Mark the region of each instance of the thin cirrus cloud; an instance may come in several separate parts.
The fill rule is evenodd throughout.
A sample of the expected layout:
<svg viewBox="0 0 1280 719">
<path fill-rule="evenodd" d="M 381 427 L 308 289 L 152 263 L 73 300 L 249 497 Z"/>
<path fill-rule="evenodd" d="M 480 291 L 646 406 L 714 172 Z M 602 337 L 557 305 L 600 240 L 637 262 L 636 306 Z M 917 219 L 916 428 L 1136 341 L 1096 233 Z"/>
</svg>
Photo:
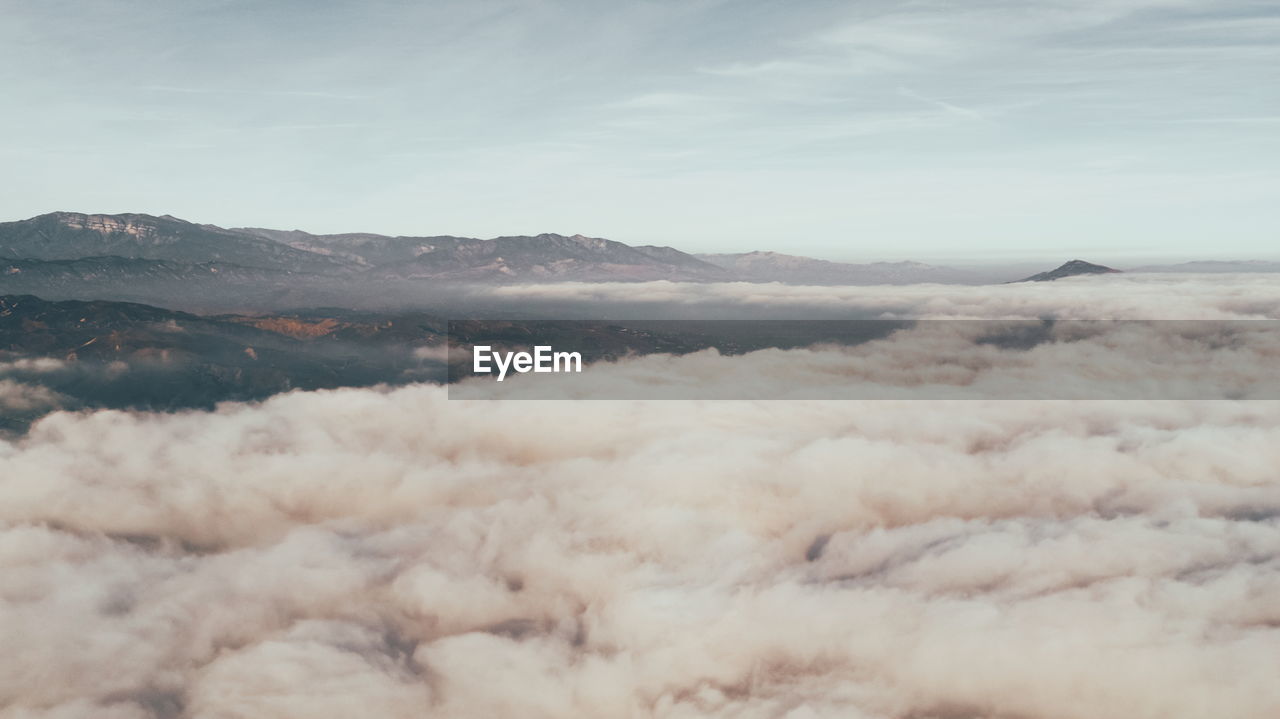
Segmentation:
<svg viewBox="0 0 1280 719">
<path fill-rule="evenodd" d="M 200 87 L 183 87 L 148 85 L 140 88 L 144 90 L 159 92 L 196 94 L 229 94 L 294 97 L 309 97 L 322 99 L 355 100 L 369 99 L 370 95 L 336 93 L 320 91 L 296 90 L 275 90 L 223 89 L 216 89 Z"/>
</svg>

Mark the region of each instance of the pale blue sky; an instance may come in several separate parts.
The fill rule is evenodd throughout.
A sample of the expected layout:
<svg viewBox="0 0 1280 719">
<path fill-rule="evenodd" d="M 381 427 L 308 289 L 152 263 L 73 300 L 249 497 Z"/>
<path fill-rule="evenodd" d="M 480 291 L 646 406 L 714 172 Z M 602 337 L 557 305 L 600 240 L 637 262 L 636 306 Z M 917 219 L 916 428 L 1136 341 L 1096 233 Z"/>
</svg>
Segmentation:
<svg viewBox="0 0 1280 719">
<path fill-rule="evenodd" d="M 879 2 L 685 0 L 681 2 L 312 0 L 283 2 L 119 0 L 0 0 L 0 125 L 5 182 L 0 219 L 16 219 L 54 210 L 169 213 L 199 222 L 309 230 L 488 236 L 554 231 L 708 251 L 776 250 L 839 259 L 907 259 L 1276 257 L 1280 243 L 1280 3 L 1237 0 L 1146 0 Z"/>
</svg>

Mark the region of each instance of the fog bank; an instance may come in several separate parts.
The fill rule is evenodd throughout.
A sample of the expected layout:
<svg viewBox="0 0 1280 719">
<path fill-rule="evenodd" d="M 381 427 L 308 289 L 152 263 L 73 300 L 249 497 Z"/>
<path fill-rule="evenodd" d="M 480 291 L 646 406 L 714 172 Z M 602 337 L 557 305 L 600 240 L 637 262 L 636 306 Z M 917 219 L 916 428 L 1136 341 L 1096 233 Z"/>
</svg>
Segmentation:
<svg viewBox="0 0 1280 719">
<path fill-rule="evenodd" d="M 664 281 L 637 283 L 569 283 L 471 288 L 470 301 L 486 307 L 485 316 L 502 317 L 502 308 L 518 311 L 521 318 L 533 313 L 556 318 L 621 318 L 642 319 L 726 317 L 804 319 L 843 318 L 924 319 L 1033 319 L 1045 317 L 1076 320 L 1109 319 L 1219 320 L 1280 318 L 1280 278 L 1275 274 L 1221 274 L 1125 273 L 1072 277 L 1051 282 L 1029 282 L 980 286 L 925 284 L 897 286 L 801 286 L 776 283 L 685 283 Z"/>
<path fill-rule="evenodd" d="M 1280 490 L 1280 403 L 1176 402 L 551 402 L 449 402 L 440 388 L 417 386 L 392 391 L 350 390 L 288 394 L 257 405 L 225 405 L 214 413 L 162 414 L 50 414 L 21 441 L 0 444 L 0 714 L 6 717 L 571 717 L 1026 717 L 1067 718 L 1272 717 L 1280 710 L 1274 667 L 1280 639 Z"/>
</svg>

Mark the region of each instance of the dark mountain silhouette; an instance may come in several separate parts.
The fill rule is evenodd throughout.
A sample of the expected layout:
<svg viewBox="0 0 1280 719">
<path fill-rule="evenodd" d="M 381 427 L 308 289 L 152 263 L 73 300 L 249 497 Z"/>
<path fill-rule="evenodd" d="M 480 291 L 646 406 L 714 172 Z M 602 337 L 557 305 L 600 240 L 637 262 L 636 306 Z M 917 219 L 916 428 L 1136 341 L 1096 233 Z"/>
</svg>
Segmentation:
<svg viewBox="0 0 1280 719">
<path fill-rule="evenodd" d="M 1036 282 L 1051 281 L 1068 277 L 1083 275 L 1118 273 L 1122 271 L 1116 269 L 1076 259 L 1065 263 L 1053 270 L 1036 274 L 1019 281 L 1020 282 Z"/>
</svg>

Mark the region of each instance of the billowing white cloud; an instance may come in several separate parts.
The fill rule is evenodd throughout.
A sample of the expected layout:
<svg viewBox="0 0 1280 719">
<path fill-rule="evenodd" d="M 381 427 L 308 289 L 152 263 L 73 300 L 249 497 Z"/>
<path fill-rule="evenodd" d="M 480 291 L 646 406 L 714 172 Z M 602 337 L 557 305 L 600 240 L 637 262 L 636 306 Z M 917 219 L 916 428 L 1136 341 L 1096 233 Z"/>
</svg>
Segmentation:
<svg viewBox="0 0 1280 719">
<path fill-rule="evenodd" d="M 354 390 L 290 394 L 256 405 L 228 404 L 214 412 L 162 415 L 109 412 L 51 414 L 19 442 L 0 445 L 0 716 L 405 717 L 733 716 L 738 717 L 1271 717 L 1280 709 L 1272 662 L 1280 618 L 1273 598 L 1280 589 L 1280 405 L 1268 402 L 448 402 L 442 388 L 415 386 L 392 391 Z"/>
<path fill-rule="evenodd" d="M 31 379 L 38 379 L 41 375 L 56 371 L 65 366 L 64 362 L 50 358 L 21 358 L 13 360 L 0 362 L 0 420 L 4 420 L 4 415 L 17 415 L 50 410 L 62 405 L 64 397 Z M 9 375 L 18 375 L 21 379 L 16 379 Z"/>
<path fill-rule="evenodd" d="M 27 384 L 8 379 L 0 379 L 0 411 L 11 412 L 24 412 L 58 406 L 58 395 L 45 387 Z"/>
</svg>

